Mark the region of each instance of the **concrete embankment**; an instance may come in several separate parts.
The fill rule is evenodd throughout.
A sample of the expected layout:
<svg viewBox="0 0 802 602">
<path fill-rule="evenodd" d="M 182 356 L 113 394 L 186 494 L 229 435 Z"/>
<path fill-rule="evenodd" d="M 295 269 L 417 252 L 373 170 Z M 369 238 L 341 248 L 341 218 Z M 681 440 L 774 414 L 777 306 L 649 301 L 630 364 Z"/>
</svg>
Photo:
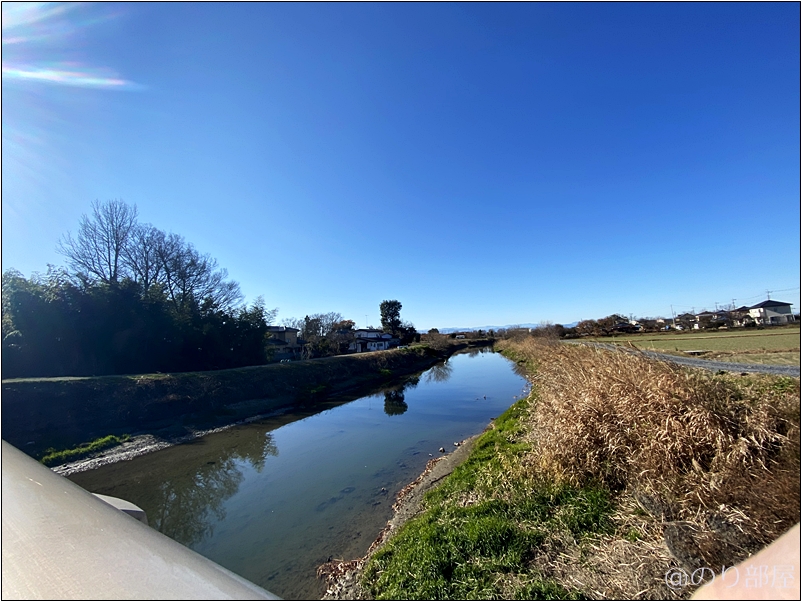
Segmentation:
<svg viewBox="0 0 802 602">
<path fill-rule="evenodd" d="M 298 405 L 312 406 L 322 401 L 340 397 L 365 395 L 377 387 L 426 369 L 459 350 L 469 346 L 488 345 L 493 341 L 472 341 L 452 345 L 439 350 L 424 347 L 358 354 L 220 371 L 78 378 L 24 379 L 2 381 L 2 438 L 33 456 L 49 447 L 68 448 L 96 437 L 112 434 L 153 432 L 166 428 L 177 436 L 195 429 L 213 428 L 252 416 Z"/>
</svg>

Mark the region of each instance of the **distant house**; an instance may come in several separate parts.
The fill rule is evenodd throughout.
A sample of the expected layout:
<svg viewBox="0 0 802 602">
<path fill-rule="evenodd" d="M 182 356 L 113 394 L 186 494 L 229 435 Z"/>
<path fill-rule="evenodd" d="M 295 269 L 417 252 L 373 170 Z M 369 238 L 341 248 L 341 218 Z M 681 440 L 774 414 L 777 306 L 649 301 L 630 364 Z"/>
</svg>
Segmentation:
<svg viewBox="0 0 802 602">
<path fill-rule="evenodd" d="M 693 328 L 696 323 L 696 315 L 688 313 L 684 313 L 679 315 L 674 318 L 674 328 L 678 330 L 685 330 Z"/>
<path fill-rule="evenodd" d="M 742 327 L 748 324 L 754 324 L 754 318 L 751 317 L 750 312 L 750 308 L 746 306 L 741 306 L 730 311 L 729 313 L 732 325 Z"/>
<path fill-rule="evenodd" d="M 749 314 L 758 324 L 765 325 L 787 324 L 796 321 L 791 310 L 791 304 L 784 302 L 772 300 L 767 300 L 749 307 Z"/>
<path fill-rule="evenodd" d="M 268 338 L 266 341 L 267 348 L 272 350 L 272 354 L 273 359 L 295 359 L 300 357 L 302 346 L 298 341 L 297 337 L 299 330 L 291 327 L 277 326 L 268 326 L 267 331 Z"/>
<path fill-rule="evenodd" d="M 731 321 L 729 314 L 730 313 L 723 310 L 718 310 L 714 312 L 704 311 L 696 315 L 696 321 L 693 326 L 694 329 L 702 329 L 723 327 L 730 325 Z"/>
<path fill-rule="evenodd" d="M 377 351 L 389 349 L 393 343 L 398 344 L 398 340 L 393 338 L 391 334 L 385 333 L 378 329 L 358 329 L 354 331 L 354 339 L 349 345 L 349 350 L 354 351 L 358 353 L 368 351 Z"/>
<path fill-rule="evenodd" d="M 616 333 L 632 333 L 640 331 L 640 326 L 636 323 L 632 323 L 629 321 L 625 321 L 617 321 L 613 326 L 612 331 Z"/>
</svg>

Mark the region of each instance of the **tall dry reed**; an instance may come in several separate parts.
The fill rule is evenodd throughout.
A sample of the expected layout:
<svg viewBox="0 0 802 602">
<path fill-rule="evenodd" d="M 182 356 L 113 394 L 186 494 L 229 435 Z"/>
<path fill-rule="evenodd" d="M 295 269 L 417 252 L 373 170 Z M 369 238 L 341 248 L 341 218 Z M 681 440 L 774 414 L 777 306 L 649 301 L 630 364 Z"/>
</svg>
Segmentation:
<svg viewBox="0 0 802 602">
<path fill-rule="evenodd" d="M 608 351 L 583 345 L 557 344 L 541 339 L 504 342 L 504 348 L 532 367 L 537 399 L 531 410 L 529 438 L 536 444 L 528 465 L 531 470 L 576 484 L 599 481 L 613 490 L 632 493 L 668 521 L 722 522 L 757 543 L 768 543 L 800 519 L 799 380 L 770 377 L 713 374 L 651 359 L 637 353 Z"/>
</svg>

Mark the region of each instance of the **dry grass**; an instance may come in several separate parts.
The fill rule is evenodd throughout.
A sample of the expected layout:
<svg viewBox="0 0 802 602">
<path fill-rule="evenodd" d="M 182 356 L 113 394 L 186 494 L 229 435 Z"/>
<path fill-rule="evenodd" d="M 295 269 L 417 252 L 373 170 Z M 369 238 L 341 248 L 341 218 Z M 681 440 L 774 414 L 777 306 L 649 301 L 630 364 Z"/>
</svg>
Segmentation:
<svg viewBox="0 0 802 602">
<path fill-rule="evenodd" d="M 738 363 L 789 366 L 800 366 L 800 352 L 798 351 L 786 351 L 768 352 L 764 353 L 759 351 L 743 352 L 715 352 L 703 355 L 704 359 Z"/>
<path fill-rule="evenodd" d="M 539 401 L 530 407 L 528 438 L 534 448 L 521 469 L 574 485 L 600 483 L 617 493 L 622 504 L 637 504 L 643 513 L 656 519 L 668 549 L 682 565 L 689 567 L 731 565 L 771 541 L 800 520 L 799 380 L 779 377 L 719 375 L 686 369 L 640 356 L 532 339 L 503 343 L 504 350 L 531 369 Z M 608 538 L 597 558 L 619 557 L 614 548 L 622 546 L 637 554 L 635 541 L 627 548 L 619 519 L 617 537 Z M 644 532 L 636 545 L 653 545 L 658 540 L 648 535 L 650 528 Z M 558 561 L 550 572 L 559 576 Z"/>
</svg>

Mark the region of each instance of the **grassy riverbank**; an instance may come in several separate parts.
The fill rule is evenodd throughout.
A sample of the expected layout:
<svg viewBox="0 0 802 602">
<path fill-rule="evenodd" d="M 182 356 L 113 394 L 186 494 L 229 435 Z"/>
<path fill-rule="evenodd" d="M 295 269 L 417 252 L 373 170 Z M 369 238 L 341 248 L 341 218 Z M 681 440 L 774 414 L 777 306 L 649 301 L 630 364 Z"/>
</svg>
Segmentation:
<svg viewBox="0 0 802 602">
<path fill-rule="evenodd" d="M 426 346 L 228 370 L 208 372 L 95 377 L 3 380 L 2 385 L 2 438 L 33 456 L 39 457 L 49 449 L 70 449 L 97 438 L 113 435 L 165 432 L 171 437 L 179 437 L 197 430 L 219 427 L 242 419 L 296 405 L 313 406 L 322 400 L 355 398 L 377 387 L 426 369 L 468 345 L 464 342 L 437 349 Z"/>
<path fill-rule="evenodd" d="M 636 356 L 579 346 L 561 345 L 531 338 L 504 342 L 497 347 L 528 370 L 535 384 L 531 397 L 514 404 L 478 441 L 468 460 L 425 496 L 422 513 L 408 523 L 367 561 L 360 582 L 367 597 L 404 599 L 543 598 L 688 598 L 693 587 L 673 591 L 665 583 L 665 573 L 673 567 L 731 566 L 768 543 L 800 520 L 799 379 L 757 375 L 739 376 L 690 370 Z"/>
</svg>

